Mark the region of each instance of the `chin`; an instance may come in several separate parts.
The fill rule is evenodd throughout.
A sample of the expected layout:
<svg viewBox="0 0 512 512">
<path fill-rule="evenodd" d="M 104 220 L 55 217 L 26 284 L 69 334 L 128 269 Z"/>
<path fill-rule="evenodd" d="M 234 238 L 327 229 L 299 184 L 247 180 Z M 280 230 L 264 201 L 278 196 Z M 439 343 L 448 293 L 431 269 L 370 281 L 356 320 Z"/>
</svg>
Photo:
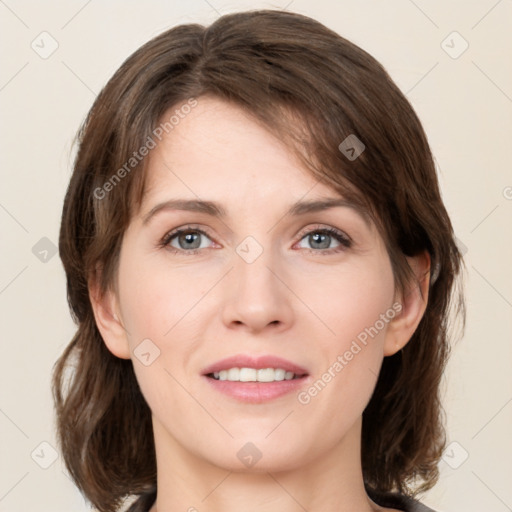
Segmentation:
<svg viewBox="0 0 512 512">
<path fill-rule="evenodd" d="M 229 471 L 240 473 L 264 473 L 269 472 L 274 473 L 292 470 L 307 463 L 309 459 L 307 451 L 308 447 L 304 443 L 304 439 L 286 439 L 276 434 L 272 440 L 273 433 L 268 439 L 260 432 L 259 436 L 252 436 L 248 435 L 241 438 L 212 442 L 212 446 L 219 447 L 207 454 L 203 454 L 205 459 L 216 466 Z"/>
</svg>

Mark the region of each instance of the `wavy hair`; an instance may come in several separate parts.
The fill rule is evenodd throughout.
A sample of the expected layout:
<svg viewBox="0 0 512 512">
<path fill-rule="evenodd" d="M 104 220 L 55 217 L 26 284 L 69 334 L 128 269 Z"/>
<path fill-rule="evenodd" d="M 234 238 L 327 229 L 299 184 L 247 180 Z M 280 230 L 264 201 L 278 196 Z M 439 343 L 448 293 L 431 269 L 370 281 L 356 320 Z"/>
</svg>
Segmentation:
<svg viewBox="0 0 512 512">
<path fill-rule="evenodd" d="M 54 366 L 52 383 L 58 439 L 67 469 L 84 496 L 101 512 L 117 512 L 126 498 L 140 496 L 130 510 L 146 510 L 156 493 L 156 462 L 150 410 L 141 393 L 131 361 L 117 358 L 107 349 L 95 324 L 88 285 L 97 268 L 101 268 L 100 293 L 114 287 L 122 236 L 144 196 L 146 159 L 130 160 L 136 151 L 154 139 L 164 113 L 209 95 L 238 105 L 286 144 L 316 177 L 369 211 L 387 245 L 397 286 L 405 290 L 412 276 L 405 257 L 428 251 L 431 258 L 429 298 L 424 316 L 409 342 L 400 352 L 385 358 L 373 395 L 364 412 L 362 432 L 362 462 L 364 482 L 369 492 L 416 494 L 432 488 L 439 476 L 437 465 L 445 445 L 444 417 L 439 390 L 452 339 L 451 312 L 464 323 L 464 302 L 458 278 L 463 261 L 440 192 L 434 161 L 423 129 L 415 111 L 382 66 L 366 52 L 310 17 L 285 11 L 259 10 L 224 15 L 207 27 L 197 24 L 180 25 L 165 32 L 143 45 L 122 64 L 97 97 L 78 134 L 78 148 L 62 211 L 59 252 L 66 273 L 68 303 L 78 331 Z M 339 149 L 341 142 L 354 134 L 367 148 L 353 161 Z"/>
</svg>

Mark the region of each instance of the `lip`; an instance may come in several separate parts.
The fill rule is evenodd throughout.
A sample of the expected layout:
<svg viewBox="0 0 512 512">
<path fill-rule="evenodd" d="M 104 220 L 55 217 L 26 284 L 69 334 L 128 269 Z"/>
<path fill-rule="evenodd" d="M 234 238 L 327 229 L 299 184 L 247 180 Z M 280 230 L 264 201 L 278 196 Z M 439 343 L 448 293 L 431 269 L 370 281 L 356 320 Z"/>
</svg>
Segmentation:
<svg viewBox="0 0 512 512">
<path fill-rule="evenodd" d="M 257 369 L 274 368 L 278 368 L 292 372 L 298 376 L 308 375 L 307 370 L 292 362 L 277 356 L 270 355 L 252 356 L 242 354 L 238 354 L 218 361 L 208 366 L 201 371 L 202 375 L 206 375 L 224 370 L 237 367 L 240 368 L 245 367 Z"/>
<path fill-rule="evenodd" d="M 305 377 L 289 380 L 277 381 L 264 383 L 262 382 L 242 382 L 222 381 L 204 376 L 203 377 L 211 387 L 211 388 L 240 402 L 256 404 L 273 400 L 293 392 L 298 393 L 300 388 L 306 385 L 309 381 L 309 377 Z"/>
<path fill-rule="evenodd" d="M 202 376 L 213 389 L 239 401 L 252 404 L 266 402 L 278 398 L 289 393 L 296 392 L 310 380 L 308 372 L 302 367 L 285 359 L 273 355 L 251 356 L 241 354 L 226 358 L 216 362 L 202 370 Z M 207 376 L 210 374 L 236 367 L 246 367 L 258 369 L 271 368 L 278 368 L 292 372 L 299 377 L 289 380 L 266 382 L 253 382 L 221 381 Z"/>
</svg>

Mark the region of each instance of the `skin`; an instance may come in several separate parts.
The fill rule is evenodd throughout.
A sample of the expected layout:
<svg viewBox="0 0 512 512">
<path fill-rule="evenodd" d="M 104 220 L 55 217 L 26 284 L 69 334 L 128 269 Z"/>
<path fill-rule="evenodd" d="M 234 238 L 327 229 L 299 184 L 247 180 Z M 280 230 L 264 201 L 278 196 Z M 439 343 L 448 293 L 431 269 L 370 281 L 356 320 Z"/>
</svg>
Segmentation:
<svg viewBox="0 0 512 512">
<path fill-rule="evenodd" d="M 426 306 L 428 279 L 403 296 L 395 287 L 391 264 L 384 243 L 376 228 L 351 207 L 338 207 L 294 217 L 284 214 L 293 202 L 341 196 L 312 177 L 277 139 L 236 106 L 214 98 L 199 97 L 197 106 L 151 151 L 148 169 L 148 187 L 140 211 L 134 216 L 123 238 L 116 291 L 99 297 L 95 280 L 89 285 L 97 324 L 108 349 L 119 358 L 131 358 L 143 395 L 151 408 L 157 459 L 157 500 L 151 512 L 256 510 L 260 512 L 284 512 L 336 510 L 340 512 L 393 510 L 377 506 L 365 493 L 361 469 L 360 446 L 362 413 L 372 394 L 383 359 L 404 347 L 417 327 Z M 396 302 L 403 307 L 307 404 L 300 403 L 295 392 L 265 403 L 246 404 L 215 391 L 201 375 L 202 368 L 232 354 L 275 354 L 306 368 L 309 374 L 302 389 L 307 390 L 349 348 L 360 332 L 374 324 Z M 142 220 L 155 205 L 173 198 L 199 199 L 219 202 L 228 213 L 224 220 L 199 212 L 162 210 L 146 223 Z M 208 232 L 200 236 L 200 251 L 192 255 L 185 240 L 175 237 L 166 248 L 158 244 L 173 229 L 190 225 Z M 349 236 L 353 244 L 347 249 L 332 236 L 322 245 L 309 235 L 329 226 Z M 235 251 L 247 236 L 253 237 L 264 251 L 250 264 Z M 160 350 L 159 356 L 146 367 L 133 352 L 145 338 Z M 248 441 L 255 445 L 263 457 L 252 467 L 245 467 L 236 454 Z M 428 256 L 408 260 L 419 277 L 428 271 Z"/>
</svg>

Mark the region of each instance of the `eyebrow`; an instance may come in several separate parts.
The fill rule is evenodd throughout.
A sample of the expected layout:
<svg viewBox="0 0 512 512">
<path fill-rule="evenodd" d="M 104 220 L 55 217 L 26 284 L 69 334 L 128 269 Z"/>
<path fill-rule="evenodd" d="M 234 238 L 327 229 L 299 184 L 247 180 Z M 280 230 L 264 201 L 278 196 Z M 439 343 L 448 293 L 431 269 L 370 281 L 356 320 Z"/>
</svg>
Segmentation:
<svg viewBox="0 0 512 512">
<path fill-rule="evenodd" d="M 146 214 L 143 217 L 143 224 L 147 224 L 154 216 L 161 212 L 170 210 L 191 211 L 202 213 L 222 219 L 227 218 L 227 212 L 223 206 L 216 202 L 207 200 L 185 199 L 171 199 L 156 205 Z M 314 213 L 338 207 L 350 208 L 354 210 L 362 217 L 366 224 L 370 225 L 370 219 L 366 210 L 361 206 L 345 199 L 341 198 L 328 198 L 310 201 L 298 201 L 292 205 L 284 215 L 298 216 L 310 213 Z"/>
</svg>

